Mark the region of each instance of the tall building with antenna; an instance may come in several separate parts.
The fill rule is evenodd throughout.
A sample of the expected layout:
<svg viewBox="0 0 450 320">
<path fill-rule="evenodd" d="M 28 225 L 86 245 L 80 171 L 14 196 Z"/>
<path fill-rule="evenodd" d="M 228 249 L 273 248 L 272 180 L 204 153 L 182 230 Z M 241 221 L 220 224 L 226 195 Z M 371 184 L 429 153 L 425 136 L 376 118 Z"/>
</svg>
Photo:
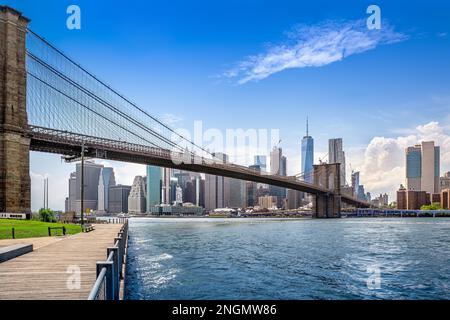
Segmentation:
<svg viewBox="0 0 450 320">
<path fill-rule="evenodd" d="M 301 171 L 305 181 L 311 183 L 313 182 L 313 176 L 312 174 L 314 158 L 314 142 L 313 138 L 309 134 L 309 127 L 308 116 L 306 122 L 306 134 L 303 138 L 301 144 Z"/>
</svg>

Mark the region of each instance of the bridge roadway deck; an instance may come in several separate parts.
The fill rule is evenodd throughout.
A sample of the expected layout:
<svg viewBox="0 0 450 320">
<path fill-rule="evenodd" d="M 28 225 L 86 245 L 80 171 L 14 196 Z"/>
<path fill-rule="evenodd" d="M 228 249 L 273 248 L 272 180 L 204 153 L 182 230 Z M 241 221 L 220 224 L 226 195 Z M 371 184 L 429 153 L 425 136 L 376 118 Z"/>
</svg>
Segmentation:
<svg viewBox="0 0 450 320">
<path fill-rule="evenodd" d="M 0 300 L 12 299 L 27 300 L 49 300 L 57 299 L 68 300 L 87 299 L 96 278 L 96 262 L 106 260 L 106 248 L 114 245 L 114 240 L 121 228 L 122 224 L 96 224 L 94 231 L 87 233 L 81 233 L 63 238 L 57 241 L 50 241 L 44 245 L 35 239 L 29 239 L 29 243 L 37 242 L 40 246 L 32 252 L 0 264 Z M 67 284 L 73 274 L 68 272 L 68 268 L 79 267 L 80 273 L 80 287 L 76 289 L 70 289 Z M 10 246 L 14 240 L 6 240 Z M 24 243 L 24 238 L 16 243 Z"/>
</svg>

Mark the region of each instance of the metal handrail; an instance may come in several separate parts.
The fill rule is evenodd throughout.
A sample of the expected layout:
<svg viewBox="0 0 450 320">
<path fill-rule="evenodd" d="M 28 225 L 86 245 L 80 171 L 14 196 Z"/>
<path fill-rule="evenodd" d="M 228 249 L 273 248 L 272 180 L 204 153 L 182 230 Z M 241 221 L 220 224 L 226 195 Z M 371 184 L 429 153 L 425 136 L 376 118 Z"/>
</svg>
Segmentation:
<svg viewBox="0 0 450 320">
<path fill-rule="evenodd" d="M 103 282 L 106 275 L 107 270 L 106 267 L 103 267 L 100 272 L 89 295 L 88 300 L 96 300 L 100 287 Z"/>
<path fill-rule="evenodd" d="M 123 277 L 122 268 L 124 261 L 125 250 L 128 237 L 128 221 L 127 219 L 121 228 L 117 238 L 114 239 L 114 246 L 107 248 L 107 257 L 106 261 L 97 261 L 97 278 L 88 297 L 88 300 L 97 300 L 101 299 L 110 300 L 119 300 L 120 288 L 120 281 Z M 101 297 L 99 294 L 104 286 L 105 294 Z"/>
</svg>

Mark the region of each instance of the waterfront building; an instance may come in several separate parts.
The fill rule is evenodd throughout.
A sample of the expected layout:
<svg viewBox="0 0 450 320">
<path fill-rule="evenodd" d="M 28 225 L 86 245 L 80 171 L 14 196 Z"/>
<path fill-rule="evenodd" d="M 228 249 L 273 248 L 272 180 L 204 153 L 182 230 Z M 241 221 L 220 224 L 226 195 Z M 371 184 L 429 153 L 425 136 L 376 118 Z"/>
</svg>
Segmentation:
<svg viewBox="0 0 450 320">
<path fill-rule="evenodd" d="M 103 165 L 97 164 L 91 161 L 84 161 L 84 192 L 83 211 L 85 212 L 94 210 L 94 211 L 98 209 L 98 186 L 100 175 Z M 77 163 L 76 166 L 76 212 L 79 213 L 81 208 L 81 163 Z"/>
<path fill-rule="evenodd" d="M 147 173 L 146 184 L 146 210 L 148 213 L 150 206 L 161 205 L 162 193 L 162 168 L 157 166 L 147 165 L 146 169 Z"/>
<path fill-rule="evenodd" d="M 296 190 L 288 189 L 287 192 L 287 196 L 285 208 L 288 209 L 298 209 L 302 204 L 302 194 L 301 192 Z"/>
<path fill-rule="evenodd" d="M 336 138 L 334 139 L 329 139 L 328 147 L 328 151 L 329 163 L 331 164 L 336 163 L 340 163 L 340 182 L 341 186 L 345 186 L 346 182 L 346 168 L 345 153 L 343 150 L 343 142 L 342 138 Z"/>
<path fill-rule="evenodd" d="M 225 207 L 232 208 L 245 208 L 247 204 L 246 191 L 246 182 L 242 180 L 230 178 L 229 180 L 230 194 L 229 200 L 228 203 L 225 203 Z"/>
<path fill-rule="evenodd" d="M 174 204 L 177 205 L 182 204 L 183 202 L 183 196 L 182 189 L 178 184 L 176 187 L 176 199 Z"/>
<path fill-rule="evenodd" d="M 442 209 L 449 210 L 450 208 L 450 187 L 449 189 L 445 189 L 441 191 L 441 195 L 440 197 L 441 203 L 440 201 L 441 207 Z"/>
<path fill-rule="evenodd" d="M 444 174 L 444 176 L 440 177 L 440 191 L 447 189 L 450 189 L 450 171 Z"/>
<path fill-rule="evenodd" d="M 380 194 L 380 196 L 378 197 L 380 205 L 383 206 L 388 206 L 389 202 L 388 194 L 384 193 L 386 194 Z"/>
<path fill-rule="evenodd" d="M 115 178 L 114 171 L 112 167 L 103 167 L 100 172 L 99 180 L 98 185 L 98 213 L 104 213 L 109 212 L 108 208 L 109 202 L 109 188 L 116 184 Z"/>
<path fill-rule="evenodd" d="M 193 204 L 186 203 L 182 205 L 163 205 L 151 206 L 149 209 L 149 213 L 153 215 L 158 215 L 163 216 L 168 215 L 173 216 L 173 215 L 177 216 L 194 215 L 199 216 L 203 214 L 203 209 L 202 207 L 193 205 Z"/>
<path fill-rule="evenodd" d="M 303 138 L 301 142 L 301 171 L 304 177 L 304 181 L 311 183 L 313 183 L 313 173 L 314 151 L 314 142 L 313 138 L 309 134 L 309 128 L 308 119 L 307 117 L 306 128 L 306 134 Z"/>
<path fill-rule="evenodd" d="M 276 209 L 278 205 L 278 198 L 275 196 L 266 195 L 258 198 L 258 205 L 260 208 L 267 209 Z"/>
<path fill-rule="evenodd" d="M 119 213 L 128 213 L 128 200 L 132 186 L 122 185 L 109 186 L 108 207 L 108 212 L 116 214 Z"/>
<path fill-rule="evenodd" d="M 130 193 L 128 199 L 128 213 L 144 213 L 146 210 L 146 179 L 141 176 L 136 176 L 131 187 Z"/>
<path fill-rule="evenodd" d="M 406 186 L 407 190 L 425 191 L 431 194 L 434 193 L 438 193 L 440 189 L 439 183 L 440 171 L 440 147 L 434 145 L 434 141 L 424 141 L 420 144 L 406 148 L 405 152 L 406 154 Z"/>
<path fill-rule="evenodd" d="M 431 195 L 431 204 L 437 203 L 440 204 L 441 202 L 441 193 L 434 193 L 432 194 Z"/>
<path fill-rule="evenodd" d="M 430 204 L 430 194 L 424 191 L 408 190 L 402 186 L 397 192 L 397 209 L 412 210 L 420 210 L 421 206 Z"/>
<path fill-rule="evenodd" d="M 397 209 L 406 210 L 407 208 L 407 201 L 406 188 L 402 185 L 400 185 L 400 187 L 398 191 L 397 192 Z"/>
</svg>

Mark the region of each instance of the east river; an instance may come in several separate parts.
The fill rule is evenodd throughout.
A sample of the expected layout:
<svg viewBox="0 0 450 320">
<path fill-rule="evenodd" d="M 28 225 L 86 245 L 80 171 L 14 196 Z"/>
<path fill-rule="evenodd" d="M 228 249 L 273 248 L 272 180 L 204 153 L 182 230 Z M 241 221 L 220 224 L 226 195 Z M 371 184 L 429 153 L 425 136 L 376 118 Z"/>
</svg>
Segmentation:
<svg viewBox="0 0 450 320">
<path fill-rule="evenodd" d="M 450 299 L 450 218 L 356 218 L 321 220 L 306 219 L 290 220 L 263 219 L 177 218 L 131 218 L 130 225 L 125 294 L 125 299 L 359 299 Z"/>
</svg>

